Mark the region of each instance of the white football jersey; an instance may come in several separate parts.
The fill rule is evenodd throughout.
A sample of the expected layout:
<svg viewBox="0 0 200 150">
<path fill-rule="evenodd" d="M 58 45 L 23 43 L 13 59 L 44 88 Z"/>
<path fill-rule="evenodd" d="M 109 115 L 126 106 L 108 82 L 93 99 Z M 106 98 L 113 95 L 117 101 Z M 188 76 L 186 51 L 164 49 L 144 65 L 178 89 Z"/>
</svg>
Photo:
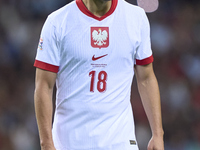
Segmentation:
<svg viewBox="0 0 200 150">
<path fill-rule="evenodd" d="M 146 65 L 153 61 L 150 39 L 149 22 L 143 9 L 128 3 L 123 0 L 112 0 L 112 5 L 109 11 L 103 16 L 99 18 L 93 15 L 85 6 L 81 0 L 76 0 L 49 15 L 43 27 L 34 66 L 39 68 L 57 73 L 56 86 L 57 86 L 56 107 L 52 131 L 54 144 L 57 150 L 138 150 L 137 142 L 135 136 L 133 115 L 130 100 L 130 93 L 132 81 L 134 74 L 134 65 Z"/>
</svg>

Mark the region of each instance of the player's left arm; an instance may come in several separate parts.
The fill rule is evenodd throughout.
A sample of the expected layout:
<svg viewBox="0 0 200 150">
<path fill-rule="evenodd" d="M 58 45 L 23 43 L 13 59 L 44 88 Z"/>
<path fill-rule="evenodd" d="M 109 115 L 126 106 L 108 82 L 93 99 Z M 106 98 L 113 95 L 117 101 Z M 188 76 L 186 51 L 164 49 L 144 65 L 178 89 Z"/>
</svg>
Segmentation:
<svg viewBox="0 0 200 150">
<path fill-rule="evenodd" d="M 151 63 L 147 65 L 136 65 L 135 68 L 136 75 L 138 87 L 139 92 L 141 97 L 142 103 L 149 121 L 152 133 L 152 137 L 148 145 L 148 150 L 164 150 L 164 143 L 163 138 L 164 132 L 162 126 L 161 108 L 160 99 L 160 94 L 157 80 L 154 73 L 152 63 Z"/>
</svg>

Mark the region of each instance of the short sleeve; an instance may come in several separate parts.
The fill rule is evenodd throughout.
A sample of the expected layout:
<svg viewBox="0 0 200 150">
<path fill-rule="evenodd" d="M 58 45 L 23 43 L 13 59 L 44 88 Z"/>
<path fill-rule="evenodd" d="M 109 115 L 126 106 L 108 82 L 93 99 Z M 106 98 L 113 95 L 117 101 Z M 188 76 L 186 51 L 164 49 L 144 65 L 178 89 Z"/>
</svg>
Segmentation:
<svg viewBox="0 0 200 150">
<path fill-rule="evenodd" d="M 153 58 L 152 53 L 150 37 L 150 27 L 148 19 L 144 11 L 143 11 L 142 15 L 142 19 L 140 27 L 140 43 L 136 50 L 135 57 L 135 64 L 138 65 L 145 65 L 149 64 L 153 62 Z"/>
<path fill-rule="evenodd" d="M 48 17 L 42 29 L 42 30 L 38 46 L 37 51 L 36 57 L 34 65 L 35 67 L 49 71 L 57 73 L 59 69 L 59 63 L 60 59 L 58 42 L 59 42 L 58 38 L 58 34 L 56 31 L 56 27 L 53 25 L 50 17 Z"/>
</svg>

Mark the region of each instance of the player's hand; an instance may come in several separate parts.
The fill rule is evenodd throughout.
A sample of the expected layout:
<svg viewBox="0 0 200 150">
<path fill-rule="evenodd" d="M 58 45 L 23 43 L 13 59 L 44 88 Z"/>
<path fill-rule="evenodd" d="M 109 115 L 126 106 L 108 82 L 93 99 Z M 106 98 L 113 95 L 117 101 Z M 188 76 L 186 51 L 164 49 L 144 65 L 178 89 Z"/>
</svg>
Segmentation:
<svg viewBox="0 0 200 150">
<path fill-rule="evenodd" d="M 147 150 L 164 150 L 164 145 L 163 136 L 159 136 L 157 137 L 153 136 L 149 142 L 148 145 Z"/>
</svg>

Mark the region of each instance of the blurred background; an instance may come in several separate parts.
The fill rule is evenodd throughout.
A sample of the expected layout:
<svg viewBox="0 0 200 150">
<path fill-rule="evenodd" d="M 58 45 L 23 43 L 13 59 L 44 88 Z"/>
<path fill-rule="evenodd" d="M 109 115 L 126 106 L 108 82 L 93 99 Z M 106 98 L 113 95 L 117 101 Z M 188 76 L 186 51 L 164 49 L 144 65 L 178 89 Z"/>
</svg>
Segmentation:
<svg viewBox="0 0 200 150">
<path fill-rule="evenodd" d="M 165 150 L 200 150 L 200 1 L 196 0 L 160 0 L 160 6 L 157 11 L 148 15 L 151 26 L 151 31 L 152 47 L 154 54 L 154 67 L 155 73 L 158 79 L 161 94 L 163 123 L 165 134 Z M 42 26 L 48 14 L 70 2 L 69 0 L 0 0 L 0 150 L 40 150 L 38 133 L 34 111 L 34 104 L 33 100 L 35 68 L 33 66 L 34 60 Z M 145 150 L 151 134 L 148 122 L 139 97 L 135 80 L 132 86 L 132 101 L 136 125 L 136 133 L 138 142 L 141 150 Z M 136 0 L 127 0 L 131 3 L 136 4 Z"/>
</svg>

